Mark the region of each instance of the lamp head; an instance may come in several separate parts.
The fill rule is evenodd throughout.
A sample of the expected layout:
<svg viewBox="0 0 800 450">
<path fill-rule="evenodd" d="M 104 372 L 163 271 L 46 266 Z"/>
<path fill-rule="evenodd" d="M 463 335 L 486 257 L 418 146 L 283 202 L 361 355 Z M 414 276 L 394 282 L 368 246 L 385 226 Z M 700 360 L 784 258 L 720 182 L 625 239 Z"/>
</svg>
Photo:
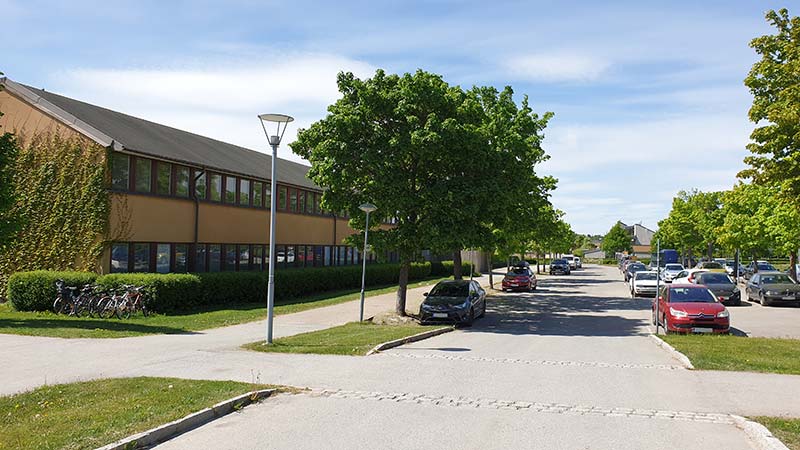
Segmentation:
<svg viewBox="0 0 800 450">
<path fill-rule="evenodd" d="M 369 213 L 374 212 L 378 208 L 374 205 L 369 203 L 365 203 L 361 205 L 360 204 L 359 209 L 366 213 Z"/>
<path fill-rule="evenodd" d="M 266 114 L 261 114 L 258 116 L 262 124 L 264 131 L 268 138 L 270 145 L 275 146 L 279 145 L 289 123 L 293 121 L 293 117 L 283 114 L 268 113 Z M 276 124 L 276 133 L 272 135 L 267 131 L 267 124 Z"/>
</svg>

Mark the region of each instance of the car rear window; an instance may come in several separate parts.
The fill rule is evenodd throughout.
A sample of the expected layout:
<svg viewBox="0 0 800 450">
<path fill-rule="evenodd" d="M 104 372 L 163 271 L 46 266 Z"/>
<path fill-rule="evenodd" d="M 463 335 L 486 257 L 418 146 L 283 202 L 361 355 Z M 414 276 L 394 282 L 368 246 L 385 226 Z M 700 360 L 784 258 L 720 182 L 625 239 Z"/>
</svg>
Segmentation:
<svg viewBox="0 0 800 450">
<path fill-rule="evenodd" d="M 732 284 L 730 278 L 724 274 L 720 273 L 706 273 L 698 276 L 698 282 L 701 284 Z"/>
<path fill-rule="evenodd" d="M 776 270 L 776 268 L 770 264 L 758 264 L 758 270 L 761 271 L 772 271 Z"/>
<path fill-rule="evenodd" d="M 669 299 L 670 303 L 712 303 L 717 302 L 715 298 L 706 288 L 683 287 L 679 288 L 670 288 L 670 297 Z"/>
<path fill-rule="evenodd" d="M 646 272 L 637 272 L 635 276 L 636 280 L 657 280 L 657 275 L 656 273 Z"/>
<path fill-rule="evenodd" d="M 467 297 L 469 290 L 468 284 L 454 283 L 441 283 L 436 285 L 429 295 L 431 297 L 443 296 L 446 297 Z"/>
<path fill-rule="evenodd" d="M 683 270 L 683 266 L 679 264 L 667 264 L 665 267 L 666 270 L 680 271 Z"/>
<path fill-rule="evenodd" d="M 720 263 L 716 262 L 708 262 L 703 265 L 703 268 L 710 269 L 722 269 L 723 267 Z"/>
<path fill-rule="evenodd" d="M 762 275 L 761 280 L 763 284 L 792 284 L 793 282 L 788 275 L 780 274 L 774 275 Z"/>
<path fill-rule="evenodd" d="M 528 275 L 528 269 L 519 267 L 515 267 L 507 274 L 510 275 Z"/>
</svg>

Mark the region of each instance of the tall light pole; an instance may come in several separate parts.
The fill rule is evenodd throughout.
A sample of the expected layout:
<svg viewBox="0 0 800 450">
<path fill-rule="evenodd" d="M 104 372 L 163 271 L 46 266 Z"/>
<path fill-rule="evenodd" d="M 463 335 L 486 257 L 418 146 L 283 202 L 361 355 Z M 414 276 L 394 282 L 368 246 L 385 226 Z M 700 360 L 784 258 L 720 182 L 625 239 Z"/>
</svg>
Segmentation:
<svg viewBox="0 0 800 450">
<path fill-rule="evenodd" d="M 362 254 L 362 278 L 361 283 L 360 306 L 359 322 L 363 322 L 364 318 L 365 286 L 365 281 L 366 261 L 368 242 L 369 218 L 369 214 L 378 208 L 374 205 L 369 203 L 365 203 L 359 206 L 359 209 L 366 213 L 365 237 L 364 242 L 364 248 Z"/>
<path fill-rule="evenodd" d="M 280 114 L 262 114 L 258 116 L 261 122 L 264 131 L 272 148 L 271 168 L 270 215 L 270 227 L 268 281 L 267 306 L 266 344 L 271 344 L 273 340 L 274 293 L 274 285 L 276 258 L 275 251 L 276 217 L 277 204 L 276 175 L 277 151 L 288 124 L 294 120 L 291 116 Z M 276 131 L 274 135 L 270 135 L 266 128 L 268 124 L 276 124 Z"/>
<path fill-rule="evenodd" d="M 656 265 L 657 271 L 657 280 L 655 298 L 655 319 L 656 335 L 658 335 L 659 329 L 659 323 L 660 305 L 659 301 L 660 297 L 660 286 L 661 277 L 660 258 L 660 238 L 657 241 Z"/>
</svg>

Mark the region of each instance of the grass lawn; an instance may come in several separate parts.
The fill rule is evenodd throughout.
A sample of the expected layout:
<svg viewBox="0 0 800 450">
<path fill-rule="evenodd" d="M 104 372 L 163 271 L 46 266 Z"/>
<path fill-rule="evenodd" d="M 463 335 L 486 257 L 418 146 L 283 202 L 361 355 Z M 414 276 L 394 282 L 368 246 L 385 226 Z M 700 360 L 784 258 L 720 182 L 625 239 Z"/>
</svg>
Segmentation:
<svg viewBox="0 0 800 450">
<path fill-rule="evenodd" d="M 128 436 L 177 419 L 232 397 L 268 386 L 226 381 L 202 381 L 165 378 L 143 378 L 107 379 L 41 387 L 35 390 L 11 396 L 0 397 L 0 449 L 77 449 L 96 448 Z"/>
<path fill-rule="evenodd" d="M 774 436 L 781 440 L 787 447 L 793 450 L 800 450 L 800 419 L 796 418 L 757 417 L 751 417 L 750 419 L 760 423 L 768 428 L 772 432 Z"/>
<path fill-rule="evenodd" d="M 347 324 L 327 329 L 276 339 L 270 345 L 266 345 L 261 341 L 242 346 L 247 349 L 264 352 L 329 354 L 344 355 L 364 355 L 378 344 L 406 337 L 429 330 L 440 328 L 440 326 L 400 325 L 377 325 L 367 322 L 363 323 L 353 322 Z"/>
<path fill-rule="evenodd" d="M 266 315 L 266 307 L 262 304 L 249 303 L 237 305 L 225 305 L 224 309 L 218 308 L 199 308 L 191 311 L 166 315 L 159 314 L 148 317 L 136 316 L 126 320 L 70 317 L 47 312 L 21 312 L 13 310 L 10 304 L 0 304 L 0 333 L 69 338 L 114 338 L 156 334 L 179 334 L 232 325 L 264 319 Z M 360 289 L 325 293 L 282 302 L 275 306 L 275 315 L 287 314 L 357 300 L 360 296 Z M 366 293 L 367 297 L 390 293 L 396 290 L 396 286 L 385 286 L 368 289 Z M 433 278 L 409 284 L 409 289 L 434 284 L 444 278 Z"/>
<path fill-rule="evenodd" d="M 733 336 L 670 335 L 661 337 L 667 342 L 688 357 L 697 369 L 711 370 L 746 371 L 788 374 L 800 374 L 800 340 L 767 338 L 749 338 Z"/>
</svg>

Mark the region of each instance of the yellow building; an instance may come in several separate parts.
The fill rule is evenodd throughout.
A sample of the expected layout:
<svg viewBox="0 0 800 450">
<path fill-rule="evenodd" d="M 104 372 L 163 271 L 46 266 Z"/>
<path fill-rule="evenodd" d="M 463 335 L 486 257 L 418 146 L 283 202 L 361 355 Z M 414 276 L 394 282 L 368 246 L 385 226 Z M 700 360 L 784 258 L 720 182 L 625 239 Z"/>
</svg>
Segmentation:
<svg viewBox="0 0 800 450">
<path fill-rule="evenodd" d="M 361 256 L 357 248 L 343 245 L 343 239 L 354 233 L 346 219 L 320 210 L 322 189 L 307 178 L 308 166 L 281 159 L 277 161 L 277 193 L 270 192 L 270 155 L 162 125 L 0 78 L 0 112 L 4 113 L 0 120 L 3 130 L 25 135 L 46 132 L 79 137 L 109 149 L 111 208 L 109 237 L 113 240 L 98 263 L 100 272 L 186 272 L 264 270 L 269 251 L 270 195 L 277 194 L 276 268 L 313 267 L 360 264 Z"/>
</svg>

